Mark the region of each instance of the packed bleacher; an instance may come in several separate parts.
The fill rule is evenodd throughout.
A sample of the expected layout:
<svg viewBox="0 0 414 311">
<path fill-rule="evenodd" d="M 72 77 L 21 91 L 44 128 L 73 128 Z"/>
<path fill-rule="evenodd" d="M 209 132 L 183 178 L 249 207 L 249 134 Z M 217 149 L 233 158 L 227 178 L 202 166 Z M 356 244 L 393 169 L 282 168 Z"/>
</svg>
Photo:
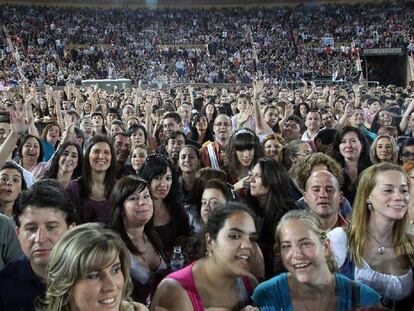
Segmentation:
<svg viewBox="0 0 414 311">
<path fill-rule="evenodd" d="M 1 5 L 0 64 L 0 310 L 245 310 L 414 310 L 414 200 L 414 90 L 411 86 L 375 85 L 362 79 L 356 63 L 358 48 L 411 47 L 413 38 L 413 2 L 347 5 L 302 5 L 292 8 L 148 9 L 104 9 Z M 317 77 L 334 77 L 343 83 L 318 84 Z M 132 80 L 131 88 L 112 84 L 119 78 Z M 100 89 L 97 79 L 109 84 Z M 282 86 L 279 81 L 297 81 Z"/>
</svg>

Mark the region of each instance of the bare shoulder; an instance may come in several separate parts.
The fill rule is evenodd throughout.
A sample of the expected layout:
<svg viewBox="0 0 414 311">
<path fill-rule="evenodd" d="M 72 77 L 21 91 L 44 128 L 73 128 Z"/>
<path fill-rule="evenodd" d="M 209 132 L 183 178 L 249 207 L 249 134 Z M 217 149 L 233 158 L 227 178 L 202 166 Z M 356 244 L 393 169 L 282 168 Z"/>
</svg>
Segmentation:
<svg viewBox="0 0 414 311">
<path fill-rule="evenodd" d="M 187 293 L 180 283 L 173 279 L 165 278 L 159 285 L 156 291 L 152 300 L 150 310 L 153 311 L 159 310 L 178 311 L 193 311 L 193 307 L 191 302 Z"/>
</svg>

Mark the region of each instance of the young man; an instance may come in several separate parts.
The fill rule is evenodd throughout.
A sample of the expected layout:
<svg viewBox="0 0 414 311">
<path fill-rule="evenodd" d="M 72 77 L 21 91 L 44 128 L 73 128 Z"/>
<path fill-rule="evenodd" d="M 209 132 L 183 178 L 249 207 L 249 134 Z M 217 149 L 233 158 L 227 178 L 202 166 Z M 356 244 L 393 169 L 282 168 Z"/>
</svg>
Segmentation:
<svg viewBox="0 0 414 311">
<path fill-rule="evenodd" d="M 18 228 L 18 236 L 24 255 L 9 263 L 0 273 L 0 310 L 34 310 L 34 301 L 36 297 L 44 295 L 46 288 L 46 281 L 47 265 L 52 248 L 68 229 L 75 226 L 75 211 L 65 190 L 54 180 L 41 180 L 33 185 L 30 189 L 22 193 L 21 198 L 21 205 L 19 210 L 15 217 Z"/>
</svg>

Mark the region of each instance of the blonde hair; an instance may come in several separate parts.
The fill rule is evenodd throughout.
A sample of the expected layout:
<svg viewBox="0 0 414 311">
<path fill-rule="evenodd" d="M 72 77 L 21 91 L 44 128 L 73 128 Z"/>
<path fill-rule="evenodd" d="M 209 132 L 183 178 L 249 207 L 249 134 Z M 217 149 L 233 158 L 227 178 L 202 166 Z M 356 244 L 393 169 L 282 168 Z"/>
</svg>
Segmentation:
<svg viewBox="0 0 414 311">
<path fill-rule="evenodd" d="M 379 158 L 378 157 L 376 150 L 378 143 L 379 139 L 384 138 L 388 139 L 390 141 L 392 148 L 392 158 L 386 162 L 396 163 L 397 161 L 398 154 L 397 145 L 395 139 L 391 136 L 387 134 L 380 134 L 382 135 L 378 135 L 371 146 L 370 153 L 370 159 L 373 164 L 376 164 L 381 162 Z"/>
<path fill-rule="evenodd" d="M 48 281 L 46 294 L 44 300 L 36 302 L 38 309 L 44 309 L 50 311 L 70 311 L 71 292 L 77 281 L 86 277 L 92 271 L 105 269 L 113 263 L 115 259 L 119 256 L 122 271 L 125 281 L 122 293 L 122 301 L 126 299 L 128 300 L 132 290 L 132 283 L 130 277 L 130 264 L 129 253 L 124 243 L 116 233 L 109 229 L 105 229 L 100 225 L 96 223 L 88 223 L 76 227 L 68 231 L 58 242 L 54 247 L 50 256 L 47 272 L 47 277 Z M 120 310 L 130 310 L 130 303 L 121 305 Z"/>
<path fill-rule="evenodd" d="M 277 226 L 275 232 L 274 241 L 275 239 L 275 245 L 274 247 L 277 261 L 280 263 L 280 233 L 282 225 L 289 220 L 296 220 L 308 225 L 312 232 L 314 232 L 319 239 L 321 243 L 328 240 L 326 231 L 322 229 L 321 224 L 319 218 L 308 210 L 304 209 L 296 209 L 288 212 L 282 217 Z M 330 252 L 326 259 L 327 264 L 330 272 L 334 272 L 336 269 L 334 261 L 331 253 Z"/>
<path fill-rule="evenodd" d="M 353 207 L 352 217 L 350 227 L 348 228 L 349 246 L 349 251 L 352 259 L 358 267 L 362 265 L 362 256 L 364 248 L 367 242 L 367 233 L 368 223 L 370 216 L 370 210 L 368 209 L 367 202 L 369 196 L 376 185 L 376 178 L 379 173 L 390 171 L 397 171 L 404 175 L 410 187 L 410 180 L 406 173 L 397 165 L 390 163 L 379 163 L 368 168 L 362 173 L 358 187 Z M 414 246 L 411 242 L 407 234 L 408 218 L 408 213 L 406 213 L 402 219 L 396 221 L 393 228 L 393 243 L 397 256 L 406 255 L 414 255 Z M 408 259 L 414 264 L 412 257 Z"/>
</svg>

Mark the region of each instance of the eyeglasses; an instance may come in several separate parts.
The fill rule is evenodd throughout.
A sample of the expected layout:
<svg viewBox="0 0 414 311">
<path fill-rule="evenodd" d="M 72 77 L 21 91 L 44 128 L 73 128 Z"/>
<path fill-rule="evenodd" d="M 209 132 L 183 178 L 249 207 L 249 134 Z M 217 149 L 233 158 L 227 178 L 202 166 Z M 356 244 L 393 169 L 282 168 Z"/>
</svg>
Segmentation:
<svg viewBox="0 0 414 311">
<path fill-rule="evenodd" d="M 213 125 L 219 127 L 223 126 L 227 127 L 231 126 L 231 124 L 227 122 L 218 122 Z"/>
<path fill-rule="evenodd" d="M 407 158 L 414 158 L 414 153 L 407 152 L 403 152 L 405 153 L 402 153 L 402 157 Z"/>
</svg>

